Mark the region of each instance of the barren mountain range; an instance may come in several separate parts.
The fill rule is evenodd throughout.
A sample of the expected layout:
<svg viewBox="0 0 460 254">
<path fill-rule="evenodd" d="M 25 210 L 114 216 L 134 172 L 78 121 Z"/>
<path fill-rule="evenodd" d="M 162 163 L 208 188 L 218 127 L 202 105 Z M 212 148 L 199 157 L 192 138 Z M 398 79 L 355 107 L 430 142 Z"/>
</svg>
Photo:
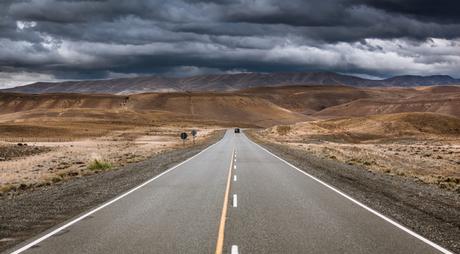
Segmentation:
<svg viewBox="0 0 460 254">
<path fill-rule="evenodd" d="M 286 124 L 314 119 L 324 119 L 410 112 L 429 112 L 460 117 L 460 87 L 454 86 L 421 87 L 413 88 L 361 88 L 345 86 L 288 86 L 284 87 L 252 88 L 229 92 L 186 92 L 164 93 L 149 93 L 126 95 L 94 94 L 44 94 L 0 93 L 0 122 L 20 123 L 29 122 L 39 122 L 44 119 L 55 121 L 72 121 L 85 119 L 89 121 L 132 121 L 149 125 L 153 122 L 200 122 L 207 121 L 223 125 L 239 125 L 264 127 L 280 124 Z"/>
<path fill-rule="evenodd" d="M 192 92 L 215 91 L 233 91 L 250 88 L 259 87 L 298 86 L 313 85 L 351 86 L 362 87 L 388 87 L 397 86 L 406 87 L 421 86 L 444 85 L 456 85 L 460 84 L 460 80 L 445 75 L 423 76 L 413 76 L 411 75 L 399 76 L 381 80 L 373 80 L 329 72 L 288 72 L 286 73 L 246 73 L 214 75 L 201 75 L 183 78 L 176 78 L 157 76 L 150 76 L 131 78 L 127 78 L 104 80 L 76 81 L 59 82 L 55 83 L 49 82 L 39 82 L 24 86 L 7 89 L 2 91 L 28 93 L 95 93 L 118 94 L 129 94 L 151 92 Z"/>
<path fill-rule="evenodd" d="M 47 138 L 76 140 L 104 136 L 126 130 L 170 126 L 177 128 L 214 126 L 223 127 L 233 126 L 269 128 L 276 125 L 281 126 L 305 122 L 338 121 L 343 128 L 341 120 L 351 119 L 357 123 L 368 122 L 369 132 L 360 131 L 358 137 L 379 137 L 380 118 L 372 117 L 381 115 L 385 121 L 390 119 L 387 127 L 399 130 L 405 129 L 407 119 L 417 119 L 420 123 L 449 121 L 449 131 L 458 134 L 458 124 L 460 120 L 460 86 L 438 84 L 455 82 L 455 79 L 438 77 L 401 77 L 380 81 L 374 81 L 331 73 L 301 73 L 267 74 L 247 73 L 231 75 L 211 75 L 177 79 L 154 77 L 98 81 L 90 81 L 59 83 L 39 83 L 0 92 L 0 138 L 22 140 Z M 340 129 L 341 132 L 327 134 L 347 140 L 355 136 L 351 130 Z M 404 118 L 393 118 L 391 114 L 403 114 Z M 433 129 L 439 129 L 443 133 L 442 126 L 436 125 Z M 144 92 L 156 88 L 160 92 Z M 427 86 L 430 81 L 439 85 Z M 382 86 L 370 85 L 381 82 Z"/>
</svg>

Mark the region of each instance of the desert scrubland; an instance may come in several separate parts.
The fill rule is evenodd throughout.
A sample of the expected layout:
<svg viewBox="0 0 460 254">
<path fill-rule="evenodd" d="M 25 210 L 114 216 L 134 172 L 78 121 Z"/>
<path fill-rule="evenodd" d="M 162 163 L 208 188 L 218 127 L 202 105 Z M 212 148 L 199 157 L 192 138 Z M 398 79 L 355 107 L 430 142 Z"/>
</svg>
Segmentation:
<svg viewBox="0 0 460 254">
<path fill-rule="evenodd" d="M 77 177 L 89 175 L 116 168 L 131 163 L 138 162 L 165 151 L 184 146 L 178 135 L 184 131 L 190 133 L 193 128 L 200 131 L 196 138 L 196 143 L 207 139 L 212 132 L 218 129 L 217 127 L 191 127 L 164 126 L 162 127 L 133 127 L 127 130 L 116 130 L 99 137 L 85 138 L 75 138 L 71 141 L 61 141 L 57 138 L 42 136 L 42 140 L 51 139 L 56 141 L 36 141 L 35 137 L 18 138 L 19 142 L 0 142 L 0 150 L 3 157 L 0 158 L 0 192 L 6 192 L 12 190 L 43 186 Z M 192 146 L 192 139 L 186 141 L 185 146 Z"/>
<path fill-rule="evenodd" d="M 437 185 L 446 189 L 459 191 L 460 183 L 460 119 L 449 116 L 430 113 L 399 113 L 329 120 L 320 120 L 290 125 L 279 125 L 257 133 L 263 139 L 304 151 L 322 158 L 335 160 L 352 165 L 358 165 L 374 172 L 413 178 L 414 180 Z"/>
</svg>

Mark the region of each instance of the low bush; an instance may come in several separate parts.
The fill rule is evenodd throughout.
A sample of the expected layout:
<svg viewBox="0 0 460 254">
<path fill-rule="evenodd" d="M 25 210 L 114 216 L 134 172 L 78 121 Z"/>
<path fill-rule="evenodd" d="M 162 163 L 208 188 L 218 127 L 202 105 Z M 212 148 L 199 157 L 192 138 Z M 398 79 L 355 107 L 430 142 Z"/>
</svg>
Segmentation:
<svg viewBox="0 0 460 254">
<path fill-rule="evenodd" d="M 279 135 L 286 135 L 291 129 L 291 127 L 289 126 L 284 125 L 280 125 L 279 127 L 278 125 L 276 129 Z"/>
<path fill-rule="evenodd" d="M 104 170 L 112 168 L 112 165 L 108 162 L 102 161 L 95 159 L 88 165 L 88 169 L 91 170 L 95 171 L 96 170 Z"/>
</svg>

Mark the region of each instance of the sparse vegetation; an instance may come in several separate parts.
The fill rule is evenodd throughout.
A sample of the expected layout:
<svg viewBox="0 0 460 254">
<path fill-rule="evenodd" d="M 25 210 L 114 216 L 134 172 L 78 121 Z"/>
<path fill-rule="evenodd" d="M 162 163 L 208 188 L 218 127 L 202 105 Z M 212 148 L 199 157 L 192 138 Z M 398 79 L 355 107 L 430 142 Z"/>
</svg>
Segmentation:
<svg viewBox="0 0 460 254">
<path fill-rule="evenodd" d="M 430 113 L 404 113 L 402 114 L 376 115 L 375 116 L 313 121 L 295 124 L 288 126 L 282 125 L 267 129 L 260 137 L 303 150 L 320 158 L 327 158 L 351 165 L 359 166 L 371 171 L 412 178 L 419 181 L 431 184 L 435 184 L 442 188 L 460 192 L 460 168 L 457 159 L 460 153 L 460 119 L 448 116 Z"/>
<path fill-rule="evenodd" d="M 12 184 L 5 184 L 1 186 L 0 187 L 0 193 L 5 193 L 16 189 L 16 186 Z"/>
<path fill-rule="evenodd" d="M 47 128 L 38 133 L 32 132 L 46 141 L 37 141 L 36 137 L 28 138 L 21 138 L 21 146 L 16 142 L 5 142 L 0 140 L 0 193 L 4 193 L 17 190 L 23 190 L 56 183 L 78 177 L 82 177 L 102 172 L 131 163 L 139 162 L 162 152 L 182 146 L 177 134 L 182 131 L 198 127 L 185 122 L 182 127 L 170 126 L 153 127 L 140 125 L 136 126 L 131 126 L 127 129 L 121 128 L 120 125 L 103 124 L 104 129 L 111 131 L 104 137 L 82 138 L 79 134 L 71 137 L 72 142 L 67 140 L 60 142 L 56 140 L 49 142 L 48 138 L 53 139 L 54 132 L 50 132 Z M 200 133 L 197 143 L 205 142 L 214 132 L 215 128 L 204 127 L 200 128 Z M 26 128 L 15 129 L 21 133 L 29 134 Z M 77 125 L 73 131 L 81 132 L 80 128 L 86 125 Z M 95 161 L 94 158 L 102 158 Z"/>
<path fill-rule="evenodd" d="M 93 171 L 102 170 L 106 170 L 112 168 L 112 164 L 108 162 L 96 159 L 95 160 L 94 160 L 88 165 L 88 169 Z"/>
<path fill-rule="evenodd" d="M 281 126 L 277 126 L 276 129 L 279 135 L 283 135 L 283 136 L 288 134 L 291 129 L 291 127 L 287 125 L 279 125 Z"/>
</svg>

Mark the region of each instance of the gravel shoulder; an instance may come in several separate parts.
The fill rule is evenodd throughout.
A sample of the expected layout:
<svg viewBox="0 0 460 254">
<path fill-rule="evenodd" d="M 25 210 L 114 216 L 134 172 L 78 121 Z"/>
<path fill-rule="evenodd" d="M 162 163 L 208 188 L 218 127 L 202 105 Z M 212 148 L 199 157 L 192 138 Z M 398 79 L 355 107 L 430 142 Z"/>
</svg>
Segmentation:
<svg viewBox="0 0 460 254">
<path fill-rule="evenodd" d="M 453 191 L 442 189 L 434 185 L 418 182 L 408 178 L 373 172 L 359 166 L 351 165 L 328 159 L 319 158 L 303 150 L 297 149 L 265 140 L 253 134 L 246 132 L 251 139 L 294 165 L 343 191 L 366 205 L 399 222 L 425 237 L 456 253 L 460 253 L 460 195 Z"/>
<path fill-rule="evenodd" d="M 194 155 L 223 137 L 224 131 L 218 131 L 205 141 L 192 147 L 181 148 L 160 153 L 144 161 L 133 163 L 115 170 L 82 177 L 35 189 L 22 191 L 12 196 L 0 196 L 0 251 L 7 250 L 15 245 L 75 216 L 116 196 L 163 172 L 174 165 Z"/>
</svg>

